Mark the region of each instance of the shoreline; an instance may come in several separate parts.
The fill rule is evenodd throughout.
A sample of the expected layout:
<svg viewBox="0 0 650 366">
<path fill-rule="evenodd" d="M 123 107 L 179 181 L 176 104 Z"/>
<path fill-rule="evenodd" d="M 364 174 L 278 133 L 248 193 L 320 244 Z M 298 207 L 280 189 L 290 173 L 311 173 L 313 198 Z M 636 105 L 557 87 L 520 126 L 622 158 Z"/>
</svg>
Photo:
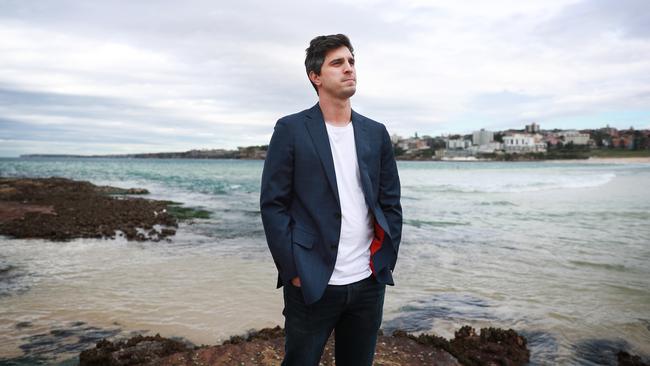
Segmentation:
<svg viewBox="0 0 650 366">
<path fill-rule="evenodd" d="M 590 157 L 586 159 L 550 159 L 528 160 L 524 159 L 520 160 L 500 160 L 476 158 L 451 158 L 438 160 L 432 159 L 397 159 L 398 161 L 411 162 L 448 162 L 471 163 L 490 163 L 494 162 L 503 163 L 542 163 L 573 164 L 577 163 L 590 164 L 650 164 L 650 157 Z"/>
<path fill-rule="evenodd" d="M 650 163 L 650 157 L 621 157 L 617 158 L 609 157 L 591 157 L 586 161 L 596 163 L 606 163 L 629 164 L 635 164 L 642 163 L 646 164 Z"/>
<path fill-rule="evenodd" d="M 125 200 L 129 200 L 132 198 L 127 198 L 123 195 L 132 194 L 137 194 L 137 191 L 131 191 L 125 192 L 121 191 L 121 193 L 114 190 L 123 190 L 118 188 L 110 187 L 106 188 L 105 190 L 100 187 L 100 191 L 104 192 L 100 194 L 112 194 L 111 200 L 112 198 L 118 201 Z M 254 350 L 256 346 L 254 342 L 253 344 L 248 343 L 244 343 L 243 339 L 247 341 L 249 336 L 244 337 L 235 337 L 235 340 L 239 343 L 233 343 L 230 341 L 232 343 L 227 343 L 228 345 L 241 344 L 235 348 L 231 348 L 234 352 L 238 354 L 247 350 L 251 350 L 251 346 Z M 226 347 L 222 347 L 223 345 L 217 346 L 211 346 L 202 348 L 201 352 L 205 352 L 206 356 L 210 352 L 217 352 L 217 349 L 221 352 L 226 349 L 229 349 Z M 12 193 L 8 187 L 2 185 L 3 180 L 0 180 L 0 205 L 2 204 L 4 195 L 7 194 L 14 194 L 15 192 Z M 13 180 L 20 180 L 29 186 L 34 186 L 34 183 L 38 180 L 27 178 L 22 178 Z M 52 215 L 52 212 L 38 212 L 38 209 L 36 212 L 28 213 L 26 214 L 33 215 Z M 55 195 L 60 194 L 67 195 L 66 191 L 48 191 L 46 190 L 49 195 Z M 274 359 L 278 359 L 279 355 L 276 351 L 274 347 L 273 350 L 267 352 L 268 355 L 272 355 Z M 392 342 L 402 342 L 400 341 L 396 341 L 389 337 L 395 337 L 395 335 L 392 336 L 388 336 L 384 342 L 389 345 L 393 344 Z M 42 206 L 38 206 L 39 202 L 31 202 L 25 203 L 20 201 L 16 204 L 28 204 L 35 205 L 42 208 Z M 257 357 L 257 353 L 247 354 L 248 358 L 241 360 L 248 361 L 252 357 Z M 84 183 L 91 184 L 87 182 L 82 182 L 69 180 L 65 180 L 69 183 Z M 124 212 L 120 211 L 115 211 L 118 216 L 124 215 L 128 215 Z M 389 356 L 392 350 L 390 347 L 385 350 Z M 402 346 L 406 347 L 411 343 L 403 343 Z M 210 347 L 211 351 L 206 351 L 202 349 Z M 392 347 L 399 347 L 401 343 L 393 343 L 397 345 Z M 83 209 L 88 206 L 80 206 L 77 208 Z M 45 238 L 49 240 L 55 241 L 57 239 L 49 238 Z M 262 333 L 265 331 L 264 329 L 256 333 Z M 407 363 L 397 363 L 399 364 L 410 365 Z M 586 161 L 580 160 L 577 161 L 583 163 Z M 40 187 L 49 187 L 44 184 Z M 642 365 L 644 363 L 635 363 L 638 365 Z M 52 335 L 56 336 L 56 330 Z M 278 350 L 281 350 L 283 348 L 279 346 Z M 59 178 L 48 178 L 51 179 L 61 179 Z M 84 212 L 81 212 L 81 216 L 83 216 Z M 430 348 L 429 348 L 428 352 L 432 352 Z M 199 355 L 199 353 L 194 353 L 194 355 Z M 9 202 L 18 202 L 16 201 L 6 201 Z M 263 349 L 258 352 L 262 352 L 265 349 Z M 12 199 L 17 198 L 12 196 Z M 166 201 L 158 201 L 161 202 L 168 202 Z M 113 196 L 117 194 L 117 197 Z M 411 341 L 415 341 L 412 338 Z M 214 364 L 220 364 L 219 362 Z M 415 347 L 420 347 L 418 346 L 412 346 Z M 146 199 L 142 201 L 147 201 Z M 143 207 L 148 207 L 147 205 Z M 429 337 L 434 337 L 433 335 Z M 216 348 L 220 346 L 221 348 Z M 385 364 L 390 364 L 389 362 Z M 255 351 L 253 352 L 257 352 L 259 351 Z M 35 185 L 38 186 L 38 184 Z M 53 211 L 56 212 L 56 210 Z M 1 226 L 1 220 L 0 223 Z M 92 188 L 95 189 L 97 188 Z M 65 196 L 68 197 L 70 196 Z M 402 333 L 397 333 L 400 334 Z M 408 339 L 408 334 L 407 337 Z M 419 363 L 414 363 L 417 364 Z M 624 363 L 619 363 L 622 364 Z"/>
<path fill-rule="evenodd" d="M 564 163 L 572 163 L 595 164 L 650 164 L 650 157 L 590 157 L 587 159 L 560 159 L 540 160 L 540 162 L 555 163 L 561 164 Z"/>
</svg>

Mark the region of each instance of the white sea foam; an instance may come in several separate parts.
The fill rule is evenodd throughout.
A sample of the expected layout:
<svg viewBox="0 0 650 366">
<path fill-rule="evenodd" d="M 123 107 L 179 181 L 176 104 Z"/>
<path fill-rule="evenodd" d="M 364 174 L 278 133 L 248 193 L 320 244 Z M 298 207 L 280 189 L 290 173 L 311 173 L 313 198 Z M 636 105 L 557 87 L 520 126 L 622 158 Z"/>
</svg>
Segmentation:
<svg viewBox="0 0 650 366">
<path fill-rule="evenodd" d="M 417 190 L 422 189 L 426 191 L 446 192 L 481 193 L 509 193 L 530 192 L 561 189 L 573 189 L 597 187 L 607 184 L 617 176 L 613 173 L 585 173 L 581 174 L 553 173 L 536 173 L 524 174 L 512 172 L 491 172 L 464 172 L 460 174 L 449 174 L 445 172 L 429 179 L 408 179 L 419 184 L 409 187 Z M 404 179 L 404 183 L 408 187 L 408 180 Z"/>
</svg>

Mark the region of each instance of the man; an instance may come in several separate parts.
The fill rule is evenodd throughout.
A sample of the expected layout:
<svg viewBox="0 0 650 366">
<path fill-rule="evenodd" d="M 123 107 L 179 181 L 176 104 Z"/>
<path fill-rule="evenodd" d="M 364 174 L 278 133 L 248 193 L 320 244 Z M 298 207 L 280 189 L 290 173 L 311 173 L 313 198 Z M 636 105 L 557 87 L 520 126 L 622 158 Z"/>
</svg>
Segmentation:
<svg viewBox="0 0 650 366">
<path fill-rule="evenodd" d="M 352 111 L 350 100 L 356 90 L 356 76 L 353 49 L 347 36 L 339 34 L 315 37 L 306 51 L 305 65 L 309 79 L 316 90 L 319 101 L 313 108 L 278 119 L 267 153 L 262 176 L 260 201 L 262 218 L 268 245 L 278 271 L 278 288 L 284 286 L 285 354 L 283 365 L 318 365 L 325 343 L 333 330 L 335 334 L 335 356 L 337 365 L 372 365 L 378 330 L 382 319 L 385 285 L 393 285 L 392 272 L 395 266 L 401 237 L 402 215 L 400 200 L 400 184 L 391 141 L 385 126 Z"/>
</svg>

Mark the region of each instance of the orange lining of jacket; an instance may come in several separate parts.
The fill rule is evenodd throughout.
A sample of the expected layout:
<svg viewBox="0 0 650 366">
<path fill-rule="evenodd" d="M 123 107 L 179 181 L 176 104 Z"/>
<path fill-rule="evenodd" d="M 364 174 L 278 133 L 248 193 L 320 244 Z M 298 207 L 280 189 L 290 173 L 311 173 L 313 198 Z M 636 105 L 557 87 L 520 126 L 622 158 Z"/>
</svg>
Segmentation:
<svg viewBox="0 0 650 366">
<path fill-rule="evenodd" d="M 379 226 L 375 218 L 374 223 L 374 237 L 371 243 L 370 248 L 370 266 L 372 273 L 376 276 L 373 260 L 373 255 L 381 249 L 384 240 L 385 234 L 384 230 Z"/>
</svg>

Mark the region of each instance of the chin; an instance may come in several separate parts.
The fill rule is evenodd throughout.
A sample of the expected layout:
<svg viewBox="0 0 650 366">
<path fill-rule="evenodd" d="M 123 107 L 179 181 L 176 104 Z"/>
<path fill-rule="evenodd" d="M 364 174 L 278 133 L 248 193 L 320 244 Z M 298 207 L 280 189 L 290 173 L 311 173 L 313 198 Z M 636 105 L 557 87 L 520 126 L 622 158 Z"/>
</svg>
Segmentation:
<svg viewBox="0 0 650 366">
<path fill-rule="evenodd" d="M 342 91 L 340 95 L 344 98 L 348 98 L 352 97 L 355 93 L 356 92 L 356 88 L 352 88 L 350 89 L 346 89 Z"/>
</svg>

